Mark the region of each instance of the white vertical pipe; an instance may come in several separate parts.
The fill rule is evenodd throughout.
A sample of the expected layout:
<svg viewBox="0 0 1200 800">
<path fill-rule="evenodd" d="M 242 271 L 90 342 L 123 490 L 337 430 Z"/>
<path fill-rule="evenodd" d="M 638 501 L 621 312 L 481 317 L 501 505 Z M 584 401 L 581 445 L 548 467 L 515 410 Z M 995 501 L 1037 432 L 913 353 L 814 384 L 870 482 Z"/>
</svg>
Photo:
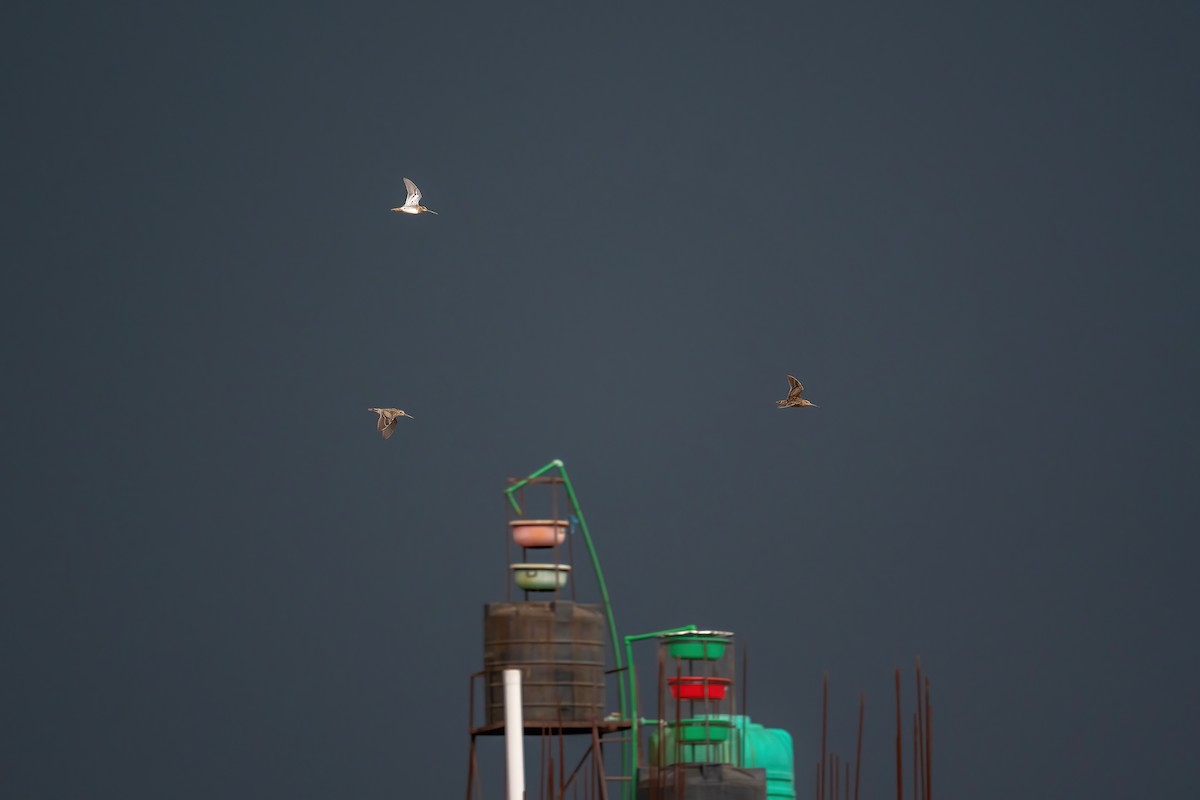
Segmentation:
<svg viewBox="0 0 1200 800">
<path fill-rule="evenodd" d="M 505 669 L 503 673 L 505 705 L 505 725 L 507 800 L 524 800 L 525 787 L 523 740 L 524 733 L 523 728 L 521 686 L 521 672 L 516 669 Z"/>
</svg>

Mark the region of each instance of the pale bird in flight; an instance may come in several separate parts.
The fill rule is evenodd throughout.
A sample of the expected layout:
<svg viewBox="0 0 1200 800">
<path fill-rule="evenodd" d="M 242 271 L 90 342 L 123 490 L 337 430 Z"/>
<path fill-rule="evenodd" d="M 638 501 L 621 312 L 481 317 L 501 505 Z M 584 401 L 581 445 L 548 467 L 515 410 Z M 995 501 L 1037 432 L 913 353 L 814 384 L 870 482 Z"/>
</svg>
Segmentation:
<svg viewBox="0 0 1200 800">
<path fill-rule="evenodd" d="M 394 408 L 369 408 L 368 410 L 379 414 L 377 428 L 381 433 L 383 439 L 388 439 L 394 431 L 397 419 L 401 417 L 407 417 L 411 419 L 413 417 L 402 410 Z"/>
<path fill-rule="evenodd" d="M 801 397 L 804 390 L 803 385 L 793 375 L 787 375 L 787 379 L 789 383 L 789 392 L 785 399 L 777 401 L 778 408 L 801 407 L 820 407 Z"/>
<path fill-rule="evenodd" d="M 407 189 L 408 195 L 406 201 L 403 206 L 392 208 L 391 211 L 415 215 L 426 212 L 436 214 L 438 213 L 419 203 L 422 197 L 421 193 L 417 186 L 408 178 L 404 176 L 403 181 Z"/>
</svg>

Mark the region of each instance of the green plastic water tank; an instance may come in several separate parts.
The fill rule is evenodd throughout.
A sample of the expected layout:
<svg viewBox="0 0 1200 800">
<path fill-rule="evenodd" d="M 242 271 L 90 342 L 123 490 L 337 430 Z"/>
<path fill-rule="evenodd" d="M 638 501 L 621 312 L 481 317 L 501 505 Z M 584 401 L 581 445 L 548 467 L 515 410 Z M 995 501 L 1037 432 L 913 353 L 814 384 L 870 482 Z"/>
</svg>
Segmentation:
<svg viewBox="0 0 1200 800">
<path fill-rule="evenodd" d="M 677 741 L 675 728 L 668 727 L 651 733 L 649 758 L 653 765 L 669 765 L 677 763 L 727 763 L 745 767 L 760 767 L 766 770 L 768 800 L 795 800 L 794 746 L 790 733 L 782 729 L 765 727 L 751 721 L 746 715 L 709 715 L 711 719 L 730 720 L 733 729 L 727 741 L 702 744 L 689 744 L 684 741 Z M 663 745 L 660 752 L 660 736 Z"/>
<path fill-rule="evenodd" d="M 756 766 L 765 768 L 767 779 L 767 800 L 795 800 L 794 748 L 792 737 L 787 730 L 776 728 L 766 728 L 755 723 L 749 723 L 746 727 L 746 749 L 744 753 L 745 766 Z"/>
</svg>

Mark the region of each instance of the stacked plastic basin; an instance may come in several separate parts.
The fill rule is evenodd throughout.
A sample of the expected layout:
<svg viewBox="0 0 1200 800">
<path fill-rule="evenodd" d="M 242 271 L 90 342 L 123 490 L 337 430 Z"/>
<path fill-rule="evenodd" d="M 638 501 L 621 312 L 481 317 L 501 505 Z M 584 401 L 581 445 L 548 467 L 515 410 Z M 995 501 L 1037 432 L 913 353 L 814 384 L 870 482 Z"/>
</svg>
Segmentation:
<svg viewBox="0 0 1200 800">
<path fill-rule="evenodd" d="M 727 712 L 732 711 L 730 660 L 727 655 L 731 645 L 731 633 L 718 631 L 694 631 L 668 634 L 661 638 L 669 663 L 674 665 L 674 674 L 667 678 L 667 688 L 681 718 L 674 718 L 665 723 L 671 732 L 670 746 L 679 745 L 688 749 L 692 757 L 679 759 L 694 763 L 715 762 L 707 753 L 728 740 L 732 726 Z M 696 752 L 697 745 L 706 745 L 704 750 Z"/>
<path fill-rule="evenodd" d="M 543 550 L 550 549 L 553 555 L 557 558 L 558 548 L 564 541 L 568 524 L 566 520 L 532 519 L 521 518 L 508 522 L 514 543 L 525 551 L 530 549 Z M 571 569 L 571 565 L 555 563 L 515 563 L 510 566 L 517 587 L 527 592 L 558 592 L 566 585 Z"/>
<path fill-rule="evenodd" d="M 794 748 L 791 735 L 785 730 L 767 728 L 746 716 L 732 714 L 732 633 L 717 631 L 694 631 L 669 634 L 663 637 L 666 654 L 676 667 L 675 674 L 667 679 L 670 696 L 682 713 L 684 704 L 689 711 L 685 718 L 667 720 L 650 736 L 650 760 L 656 766 L 721 763 L 752 770 L 764 770 L 766 781 L 766 800 L 795 800 Z"/>
</svg>

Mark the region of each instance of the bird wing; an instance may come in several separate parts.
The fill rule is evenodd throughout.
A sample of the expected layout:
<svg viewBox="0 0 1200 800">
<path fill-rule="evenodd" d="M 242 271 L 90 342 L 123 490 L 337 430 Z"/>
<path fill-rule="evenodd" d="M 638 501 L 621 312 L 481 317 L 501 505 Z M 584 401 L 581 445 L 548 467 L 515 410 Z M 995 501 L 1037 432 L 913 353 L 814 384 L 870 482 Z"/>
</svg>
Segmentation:
<svg viewBox="0 0 1200 800">
<path fill-rule="evenodd" d="M 800 381 L 791 375 L 786 375 L 789 383 L 789 398 L 793 395 L 798 395 L 804 391 L 804 388 Z"/>
<path fill-rule="evenodd" d="M 389 439 L 395 430 L 395 418 L 393 418 L 385 425 L 381 425 L 380 430 L 381 430 L 383 439 Z M 382 417 L 381 422 L 382 424 Z"/>
<path fill-rule="evenodd" d="M 385 419 L 385 414 L 380 411 L 377 426 L 377 430 L 383 431 L 389 423 Z"/>
<path fill-rule="evenodd" d="M 412 181 L 404 176 L 403 181 L 408 191 L 408 195 L 405 204 L 407 206 L 414 206 L 419 204 L 422 196 L 420 191 Z"/>
</svg>

